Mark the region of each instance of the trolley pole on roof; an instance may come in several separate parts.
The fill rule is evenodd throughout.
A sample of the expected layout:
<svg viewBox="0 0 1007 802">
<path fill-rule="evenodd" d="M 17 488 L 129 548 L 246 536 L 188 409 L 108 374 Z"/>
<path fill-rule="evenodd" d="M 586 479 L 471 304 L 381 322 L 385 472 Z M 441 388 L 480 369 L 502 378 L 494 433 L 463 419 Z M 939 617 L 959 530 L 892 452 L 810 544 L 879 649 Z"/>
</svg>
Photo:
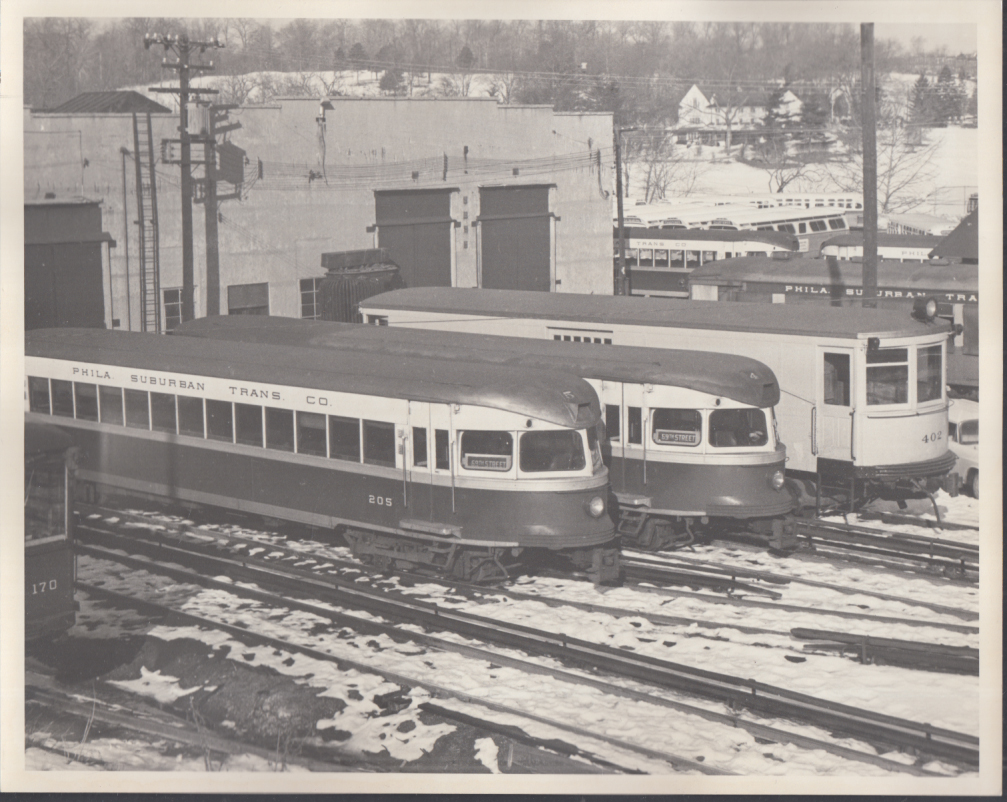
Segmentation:
<svg viewBox="0 0 1007 802">
<path fill-rule="evenodd" d="M 615 156 L 617 209 L 618 245 L 618 267 L 616 295 L 629 295 L 629 278 L 626 272 L 625 255 L 625 234 L 622 177 L 621 142 L 621 136 L 623 132 L 637 130 L 634 128 L 625 128 L 615 127 Z"/>
<path fill-rule="evenodd" d="M 181 316 L 183 321 L 194 319 L 194 287 L 192 210 L 191 139 L 188 128 L 188 106 L 190 95 L 217 94 L 217 90 L 189 87 L 190 71 L 203 72 L 215 69 L 212 62 L 208 65 L 189 65 L 189 55 L 197 48 L 201 54 L 208 48 L 223 48 L 224 44 L 215 37 L 208 41 L 190 41 L 186 34 L 144 34 L 144 48 L 149 49 L 152 44 L 161 44 L 167 52 L 170 48 L 176 55 L 178 59 L 174 64 L 162 59 L 162 67 L 177 70 L 179 74 L 179 87 L 150 87 L 151 91 L 179 94 L 179 121 L 181 182 L 182 269 Z"/>
<path fill-rule="evenodd" d="M 876 98 L 874 59 L 874 23 L 861 23 L 862 118 L 863 156 L 864 225 L 862 280 L 863 293 L 862 306 L 875 309 L 877 303 L 877 230 L 878 226 L 877 195 Z"/>
</svg>

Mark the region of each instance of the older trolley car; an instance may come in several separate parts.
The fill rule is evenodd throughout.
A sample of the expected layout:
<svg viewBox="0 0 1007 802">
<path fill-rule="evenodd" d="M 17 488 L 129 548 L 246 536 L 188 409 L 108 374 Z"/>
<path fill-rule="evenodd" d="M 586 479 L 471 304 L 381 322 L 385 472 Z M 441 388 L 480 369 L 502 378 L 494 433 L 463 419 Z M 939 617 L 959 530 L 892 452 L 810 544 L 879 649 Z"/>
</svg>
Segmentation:
<svg viewBox="0 0 1007 802">
<path fill-rule="evenodd" d="M 71 437 L 54 425 L 26 421 L 24 433 L 24 520 L 25 542 L 25 635 L 28 640 L 62 633 L 74 625 L 76 607 L 74 598 L 75 564 L 73 548 L 73 518 L 71 504 L 73 493 L 75 454 Z"/>
<path fill-rule="evenodd" d="M 723 231 L 628 228 L 625 237 L 625 261 L 630 277 L 632 295 L 688 298 L 689 294 L 689 276 L 694 270 L 711 261 L 798 250 L 798 241 L 793 235 L 770 231 Z M 619 231 L 615 230 L 614 260 L 615 270 L 619 269 Z"/>
<path fill-rule="evenodd" d="M 205 318 L 180 324 L 172 334 L 400 355 L 405 359 L 434 355 L 449 359 L 569 371 L 587 380 L 599 395 L 604 409 L 606 430 L 602 450 L 619 510 L 619 531 L 624 540 L 649 549 L 686 545 L 703 525 L 724 518 L 748 520 L 772 529 L 770 518 L 791 511 L 794 500 L 783 487 L 785 450 L 776 440 L 773 408 L 780 398 L 774 374 L 761 362 L 733 355 L 593 344 L 561 343 L 484 335 L 461 337 L 455 333 L 296 320 L 287 318 L 242 316 Z"/>
<path fill-rule="evenodd" d="M 698 300 L 710 300 L 842 306 L 862 305 L 862 263 L 840 258 L 833 264 L 821 259 L 772 259 L 753 257 L 706 265 L 692 272 L 689 278 L 691 297 Z M 959 395 L 978 395 L 978 264 L 897 261 L 879 258 L 877 269 L 877 307 L 911 312 L 915 304 L 932 298 L 936 305 L 936 315 L 955 325 L 954 337 L 948 341 L 947 382 Z"/>
<path fill-rule="evenodd" d="M 599 580 L 615 579 L 618 569 L 613 524 L 606 514 L 608 477 L 596 435 L 601 416 L 597 396 L 585 381 L 566 373 L 364 353 L 310 352 L 302 348 L 63 328 L 26 334 L 27 419 L 53 422 L 72 435 L 81 448 L 80 479 L 98 487 L 244 511 L 340 531 L 363 561 L 383 567 L 425 567 L 469 580 L 501 579 L 524 549 L 560 551 Z"/>
<path fill-rule="evenodd" d="M 907 312 L 859 308 L 839 309 L 808 306 L 706 303 L 676 300 L 471 289 L 415 288 L 379 295 L 360 304 L 367 322 L 422 328 L 589 342 L 600 339 L 616 344 L 668 347 L 741 354 L 764 362 L 776 374 L 782 396 L 776 412 L 780 438 L 786 446 L 789 471 L 824 482 L 841 485 L 851 504 L 886 484 L 922 488 L 924 480 L 944 476 L 955 463 L 946 443 L 948 405 L 945 393 L 945 346 L 951 326 L 941 319 L 916 320 Z"/>
</svg>

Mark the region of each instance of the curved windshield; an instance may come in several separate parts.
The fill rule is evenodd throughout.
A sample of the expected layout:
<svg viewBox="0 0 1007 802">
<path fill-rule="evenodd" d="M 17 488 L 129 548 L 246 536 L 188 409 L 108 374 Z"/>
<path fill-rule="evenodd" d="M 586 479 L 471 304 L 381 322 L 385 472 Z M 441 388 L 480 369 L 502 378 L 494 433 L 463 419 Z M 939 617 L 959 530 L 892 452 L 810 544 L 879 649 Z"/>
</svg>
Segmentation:
<svg viewBox="0 0 1007 802">
<path fill-rule="evenodd" d="M 520 434 L 520 467 L 523 472 L 570 471 L 584 469 L 586 464 L 583 441 L 580 431 L 574 430 L 561 430 L 557 431 L 527 432 Z"/>
<path fill-rule="evenodd" d="M 766 417 L 762 409 L 722 409 L 711 412 L 709 424 L 711 444 L 715 447 L 750 447 L 765 446 L 769 441 Z"/>
<path fill-rule="evenodd" d="M 701 441 L 702 425 L 702 416 L 698 410 L 686 409 L 658 408 L 652 410 L 652 438 L 654 443 L 665 445 L 692 446 L 698 445 Z"/>
</svg>

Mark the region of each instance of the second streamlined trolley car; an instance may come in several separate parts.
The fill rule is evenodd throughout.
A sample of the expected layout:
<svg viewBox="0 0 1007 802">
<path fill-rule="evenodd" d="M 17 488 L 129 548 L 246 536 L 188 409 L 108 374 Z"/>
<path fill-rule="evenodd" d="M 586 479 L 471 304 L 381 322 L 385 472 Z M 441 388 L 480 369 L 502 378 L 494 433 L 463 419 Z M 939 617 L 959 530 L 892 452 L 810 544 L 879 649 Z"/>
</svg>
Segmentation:
<svg viewBox="0 0 1007 802">
<path fill-rule="evenodd" d="M 339 531 L 364 561 L 383 568 L 425 567 L 471 581 L 503 578 L 520 557 L 540 548 L 566 555 L 600 582 L 615 579 L 619 571 L 613 526 L 607 512 L 607 475 L 596 434 L 601 418 L 597 396 L 586 382 L 567 373 L 335 351 L 309 353 L 302 348 L 91 330 L 35 330 L 26 334 L 26 421 L 52 423 L 71 435 L 80 449 L 79 479 L 97 488 L 232 509 Z"/>
<path fill-rule="evenodd" d="M 788 468 L 796 476 L 843 488 L 851 504 L 888 485 L 922 489 L 947 474 L 956 460 L 947 445 L 948 404 L 945 391 L 946 344 L 952 326 L 939 318 L 915 319 L 908 311 L 759 304 L 736 304 L 605 296 L 474 289 L 413 288 L 376 296 L 360 304 L 365 320 L 370 323 L 557 340 L 668 347 L 744 355 L 769 365 L 779 382 L 781 397 L 776 413 L 779 435 L 787 450 Z"/>
<path fill-rule="evenodd" d="M 75 451 L 72 438 L 55 426 L 46 423 L 26 422 L 24 433 L 24 485 L 25 583 L 25 631 L 26 641 L 61 634 L 75 624 L 76 604 L 74 599 L 75 561 L 73 547 L 74 521 L 71 504 L 74 492 Z"/>
<path fill-rule="evenodd" d="M 776 438 L 774 411 L 780 393 L 774 374 L 761 362 L 734 355 L 527 339 L 309 321 L 273 317 L 242 316 L 205 318 L 181 324 L 172 335 L 324 348 L 401 357 L 403 361 L 434 356 L 453 360 L 570 372 L 587 380 L 600 396 L 605 419 L 601 448 L 618 508 L 618 529 L 624 541 L 649 550 L 688 544 L 704 526 L 742 520 L 768 531 L 780 523 L 778 517 L 794 508 L 793 498 L 784 486 L 785 450 Z"/>
</svg>

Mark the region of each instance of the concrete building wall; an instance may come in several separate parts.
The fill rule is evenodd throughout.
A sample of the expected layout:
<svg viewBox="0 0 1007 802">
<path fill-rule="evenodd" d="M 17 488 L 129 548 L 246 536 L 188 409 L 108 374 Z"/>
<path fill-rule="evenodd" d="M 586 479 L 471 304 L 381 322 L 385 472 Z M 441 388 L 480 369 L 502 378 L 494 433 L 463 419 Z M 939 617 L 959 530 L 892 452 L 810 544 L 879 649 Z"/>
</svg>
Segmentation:
<svg viewBox="0 0 1007 802">
<path fill-rule="evenodd" d="M 271 314 L 300 316 L 299 279 L 323 276 L 321 253 L 375 247 L 375 190 L 451 188 L 450 215 L 458 223 L 450 232 L 455 285 L 477 287 L 479 270 L 478 214 L 481 187 L 550 184 L 554 287 L 555 291 L 612 293 L 610 197 L 614 185 L 611 114 L 560 114 L 544 106 L 501 106 L 491 99 L 332 99 L 322 127 L 318 99 L 296 98 L 231 111 L 230 121 L 242 124 L 228 139 L 247 153 L 242 200 L 226 200 L 219 206 L 220 312 L 226 315 L 228 285 L 268 282 Z M 111 292 L 122 327 L 139 328 L 139 251 L 132 115 L 56 115 L 25 112 L 25 198 L 31 200 L 52 192 L 58 196 L 84 195 L 101 201 L 104 228 L 120 243 L 111 253 Z M 181 287 L 180 167 L 159 162 L 156 167 L 162 290 Z M 196 316 L 205 315 L 205 246 L 203 205 L 193 204 Z M 155 157 L 160 157 L 160 139 L 177 139 L 177 115 L 152 117 Z M 127 248 L 131 315 L 127 315 Z M 217 192 L 227 193 L 231 186 L 221 183 Z"/>
</svg>

